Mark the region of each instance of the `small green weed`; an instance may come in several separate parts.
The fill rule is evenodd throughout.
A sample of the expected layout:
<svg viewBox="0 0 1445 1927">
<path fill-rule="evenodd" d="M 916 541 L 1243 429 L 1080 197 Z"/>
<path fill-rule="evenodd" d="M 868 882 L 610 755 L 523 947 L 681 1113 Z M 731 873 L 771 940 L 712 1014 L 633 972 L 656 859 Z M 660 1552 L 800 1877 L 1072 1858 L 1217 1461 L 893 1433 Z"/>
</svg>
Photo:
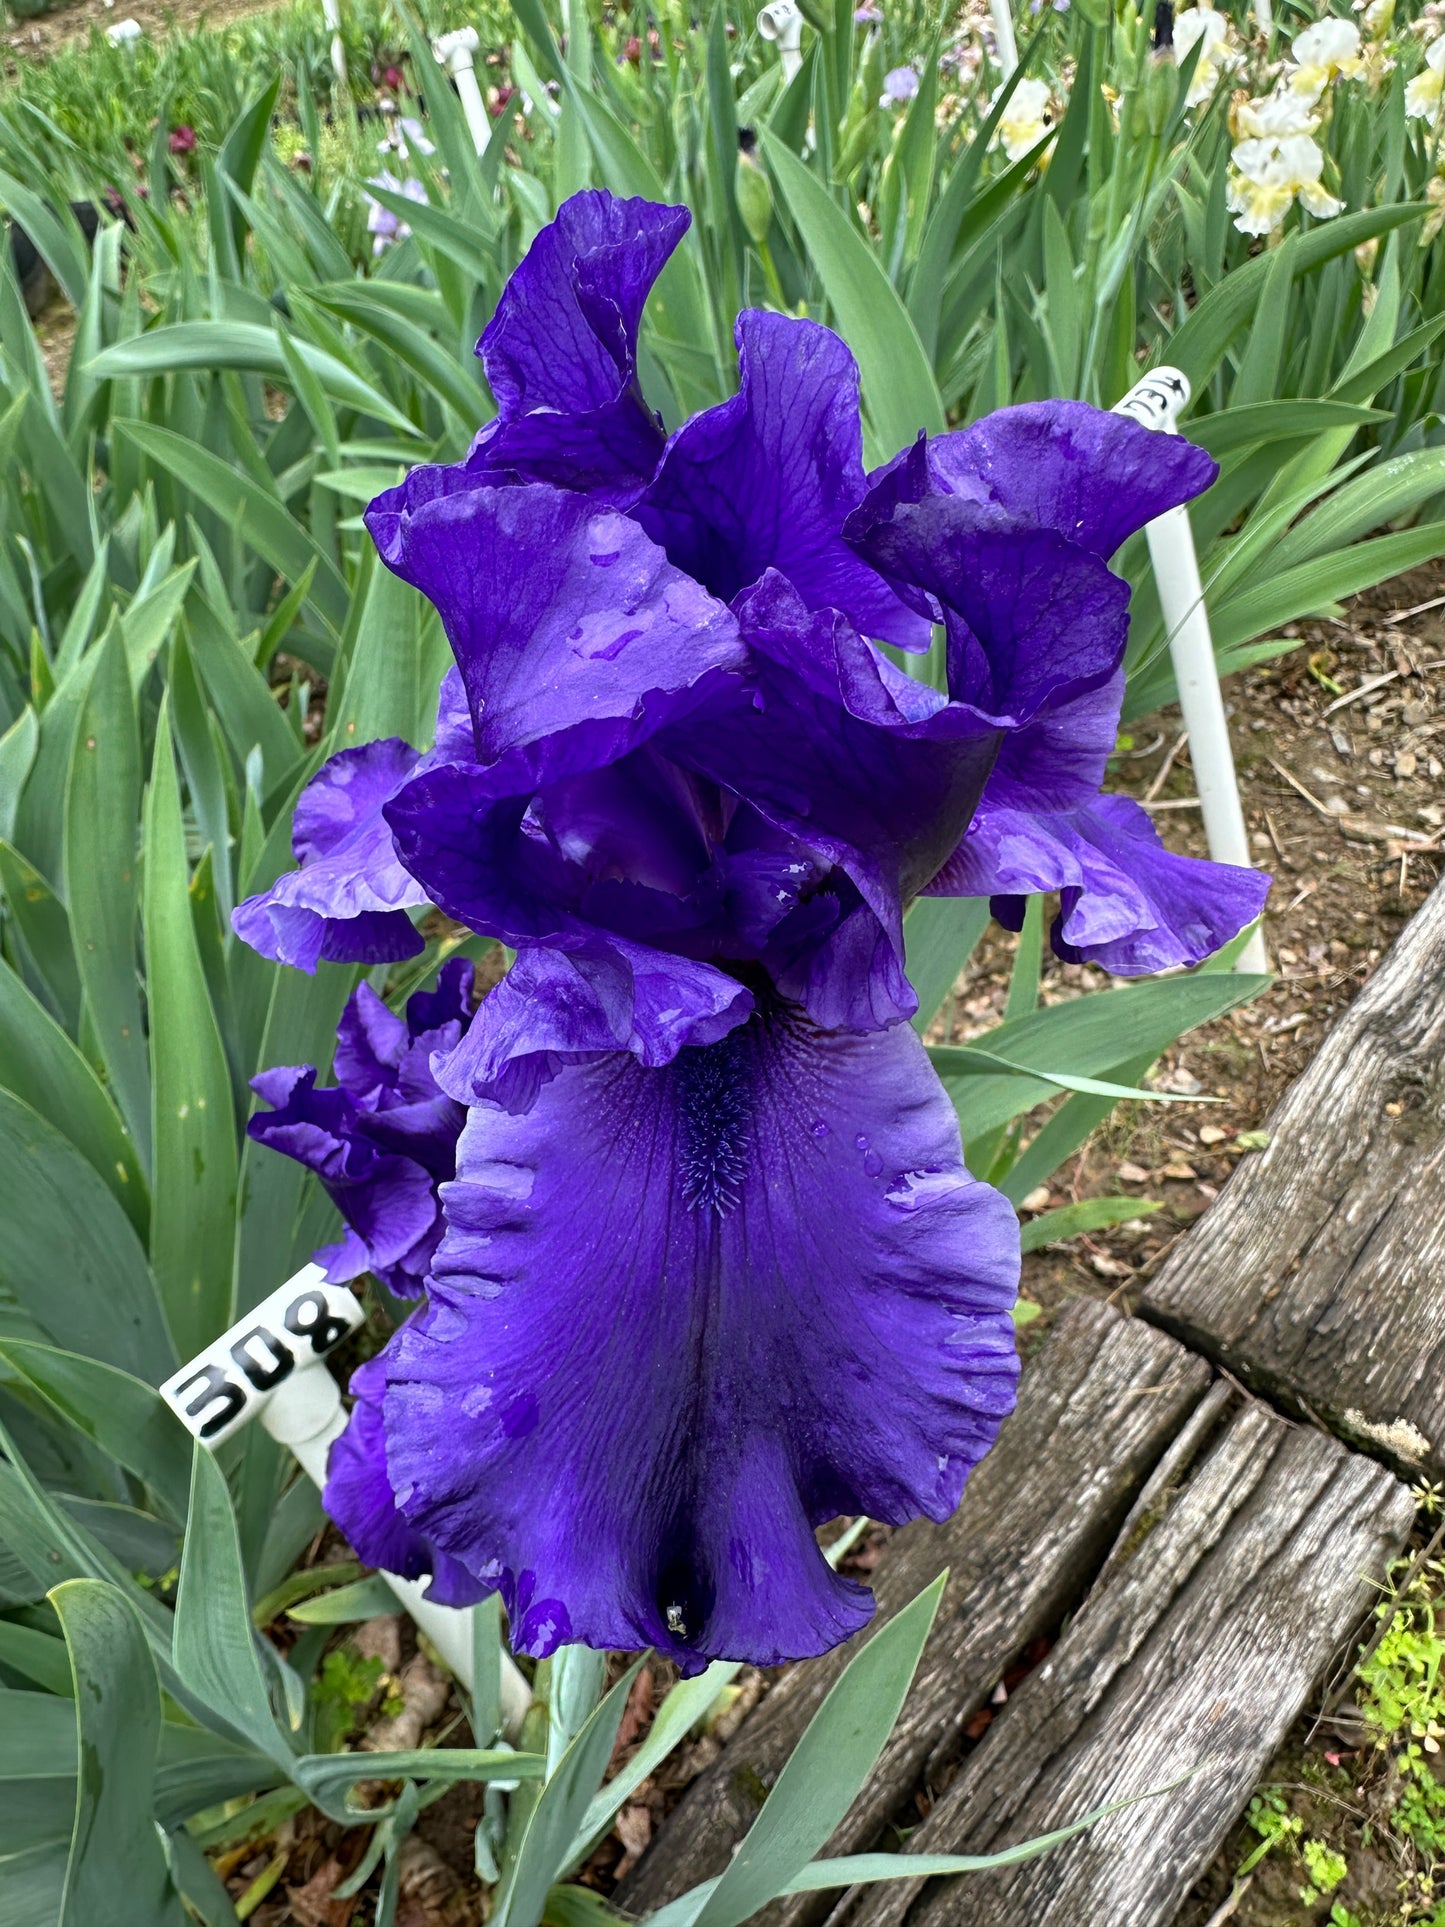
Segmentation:
<svg viewBox="0 0 1445 1927">
<path fill-rule="evenodd" d="M 326 1654 L 309 1690 L 313 1722 L 313 1742 L 318 1752 L 338 1751 L 376 1699 L 386 1677 L 383 1661 L 376 1657 L 365 1658 L 345 1644 Z M 381 1702 L 380 1717 L 391 1717 L 402 1708 L 400 1699 L 390 1695 Z"/>
<path fill-rule="evenodd" d="M 1391 1815 L 1391 1826 L 1408 1840 L 1423 1864 L 1422 1874 L 1431 1885 L 1445 1868 L 1445 1787 L 1435 1770 L 1445 1732 L 1445 1684 L 1442 1680 L 1445 1644 L 1437 1619 L 1441 1562 L 1430 1561 L 1412 1577 L 1406 1589 L 1383 1600 L 1377 1612 L 1386 1623 L 1383 1634 L 1359 1665 L 1358 1704 L 1378 1750 L 1387 1754 L 1400 1784 Z"/>
</svg>

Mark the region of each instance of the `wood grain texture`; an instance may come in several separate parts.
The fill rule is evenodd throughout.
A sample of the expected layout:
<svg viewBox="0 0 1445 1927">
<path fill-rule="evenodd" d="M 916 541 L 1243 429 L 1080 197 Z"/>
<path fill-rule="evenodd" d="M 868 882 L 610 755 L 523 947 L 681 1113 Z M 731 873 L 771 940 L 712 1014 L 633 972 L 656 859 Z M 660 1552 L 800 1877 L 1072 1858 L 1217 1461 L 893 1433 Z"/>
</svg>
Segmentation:
<svg viewBox="0 0 1445 1927">
<path fill-rule="evenodd" d="M 1423 906 L 1270 1119 L 1270 1148 L 1243 1161 L 1211 1208 L 1147 1288 L 1139 1310 L 1281 1403 L 1317 1414 L 1334 1431 L 1408 1471 L 1445 1476 L 1445 887 L 1442 883 Z"/>
<path fill-rule="evenodd" d="M 1098 1806 L 1157 1789 L 1198 1767 L 1204 1769 L 1172 1792 L 1138 1803 L 1036 1861 L 999 1873 L 862 1888 L 836 1902 L 829 1927 L 1165 1927 L 1217 1849 L 1334 1651 L 1367 1607 L 1375 1580 L 1404 1545 L 1414 1511 L 1407 1491 L 1387 1470 L 1312 1429 L 1294 1426 L 1238 1391 L 1214 1391 L 1184 1451 L 1172 1453 L 1137 1506 L 1098 1582 L 1057 1646 L 1020 1688 L 907 1845 L 917 1852 L 987 1853 L 1067 1824 Z"/>
<path fill-rule="evenodd" d="M 1066 1310 L 1043 1349 L 1024 1372 L 1018 1408 L 965 1490 L 961 1509 L 944 1525 L 916 1521 L 891 1537 L 874 1579 L 879 1605 L 875 1628 L 948 1566 L 952 1575 L 904 1715 L 865 1790 L 832 1840 L 831 1853 L 870 1844 L 915 1786 L 959 1755 L 963 1723 L 986 1700 L 1012 1661 L 1038 1634 L 1052 1632 L 1092 1579 L 1141 1490 L 1210 1384 L 1210 1369 L 1163 1334 L 1096 1301 L 1078 1300 Z M 808 1722 L 854 1649 L 852 1645 L 787 1672 L 709 1770 L 694 1783 L 645 1858 L 614 1898 L 628 1913 L 645 1913 L 723 1870 Z M 826 1914 L 834 1898 L 823 1894 L 780 1903 L 759 1917 L 777 1927 Z"/>
</svg>

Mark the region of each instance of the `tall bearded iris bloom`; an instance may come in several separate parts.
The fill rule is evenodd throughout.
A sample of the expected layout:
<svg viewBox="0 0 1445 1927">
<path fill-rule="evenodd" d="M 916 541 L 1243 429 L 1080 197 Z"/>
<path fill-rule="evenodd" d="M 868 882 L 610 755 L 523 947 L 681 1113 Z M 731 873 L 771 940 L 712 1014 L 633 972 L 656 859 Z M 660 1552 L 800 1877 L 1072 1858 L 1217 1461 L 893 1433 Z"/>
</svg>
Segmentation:
<svg viewBox="0 0 1445 1927">
<path fill-rule="evenodd" d="M 920 892 L 1062 893 L 1058 947 L 1126 971 L 1197 960 L 1257 913 L 1264 879 L 1168 856 L 1126 803 L 1097 794 L 1119 715 L 1128 590 L 1106 563 L 1124 537 L 1213 477 L 1202 451 L 1076 403 L 1027 407 L 913 447 L 872 478 L 862 470 L 857 368 L 842 341 L 818 324 L 756 312 L 738 320 L 739 392 L 666 436 L 639 388 L 636 333 L 648 291 L 686 225 L 685 212 L 587 192 L 568 202 L 513 277 L 480 347 L 500 411 L 460 465 L 420 468 L 373 504 L 367 521 L 385 563 L 435 603 L 454 653 L 427 754 L 395 742 L 344 753 L 318 775 L 298 814 L 299 869 L 236 912 L 241 934 L 286 962 L 409 954 L 412 908 L 424 901 L 516 950 L 513 969 L 431 1067 L 440 1090 L 466 1112 L 424 1304 L 366 1371 L 352 1427 L 335 1452 L 327 1501 L 363 1557 L 434 1574 L 449 1599 L 500 1589 L 519 1650 L 653 1645 L 691 1673 L 719 1655 L 766 1664 L 827 1650 L 868 1618 L 868 1593 L 827 1567 L 814 1528 L 836 1514 L 945 1519 L 1013 1403 L 1017 1227 L 1011 1207 L 964 1168 L 957 1120 L 912 1027 L 901 918 Z M 878 645 L 924 650 L 943 625 L 947 690 L 904 676 Z"/>
</svg>

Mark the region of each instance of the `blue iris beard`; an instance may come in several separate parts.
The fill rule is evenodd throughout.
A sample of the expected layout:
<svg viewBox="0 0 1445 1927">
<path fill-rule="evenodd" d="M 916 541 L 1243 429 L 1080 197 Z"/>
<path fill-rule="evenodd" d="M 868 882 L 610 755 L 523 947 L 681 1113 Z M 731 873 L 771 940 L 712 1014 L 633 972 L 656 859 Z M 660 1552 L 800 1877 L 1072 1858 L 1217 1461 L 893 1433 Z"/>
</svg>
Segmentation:
<svg viewBox="0 0 1445 1927">
<path fill-rule="evenodd" d="M 680 1163 L 683 1196 L 689 1207 L 713 1211 L 722 1217 L 737 1204 L 747 1172 L 750 1141 L 747 1032 L 752 1026 L 744 1025 L 712 1046 L 684 1048 L 677 1057 L 681 1128 Z"/>
</svg>

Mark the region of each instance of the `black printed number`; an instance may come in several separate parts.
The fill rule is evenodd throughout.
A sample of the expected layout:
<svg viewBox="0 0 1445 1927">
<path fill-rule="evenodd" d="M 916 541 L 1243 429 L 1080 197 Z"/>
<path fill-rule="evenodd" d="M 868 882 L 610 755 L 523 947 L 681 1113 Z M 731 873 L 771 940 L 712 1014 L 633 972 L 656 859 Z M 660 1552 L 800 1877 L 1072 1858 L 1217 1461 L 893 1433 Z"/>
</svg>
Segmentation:
<svg viewBox="0 0 1445 1927">
<path fill-rule="evenodd" d="M 314 1354 L 319 1355 L 331 1350 L 350 1330 L 347 1321 L 332 1314 L 322 1293 L 313 1290 L 302 1294 L 289 1305 L 284 1318 L 285 1329 L 296 1337 L 309 1337 Z"/>
<path fill-rule="evenodd" d="M 230 1356 L 256 1390 L 264 1393 L 278 1385 L 294 1368 L 294 1355 L 287 1345 L 264 1327 L 255 1325 L 230 1346 Z M 251 1349 L 258 1346 L 262 1354 L 259 1358 Z"/>
<path fill-rule="evenodd" d="M 188 1417 L 195 1418 L 213 1402 L 218 1402 L 218 1409 L 199 1427 L 202 1439 L 211 1437 L 229 1425 L 244 1408 L 247 1399 L 244 1391 L 234 1383 L 214 1364 L 207 1363 L 177 1388 L 176 1395 L 178 1400 L 194 1387 L 199 1388 L 185 1408 Z"/>
</svg>

